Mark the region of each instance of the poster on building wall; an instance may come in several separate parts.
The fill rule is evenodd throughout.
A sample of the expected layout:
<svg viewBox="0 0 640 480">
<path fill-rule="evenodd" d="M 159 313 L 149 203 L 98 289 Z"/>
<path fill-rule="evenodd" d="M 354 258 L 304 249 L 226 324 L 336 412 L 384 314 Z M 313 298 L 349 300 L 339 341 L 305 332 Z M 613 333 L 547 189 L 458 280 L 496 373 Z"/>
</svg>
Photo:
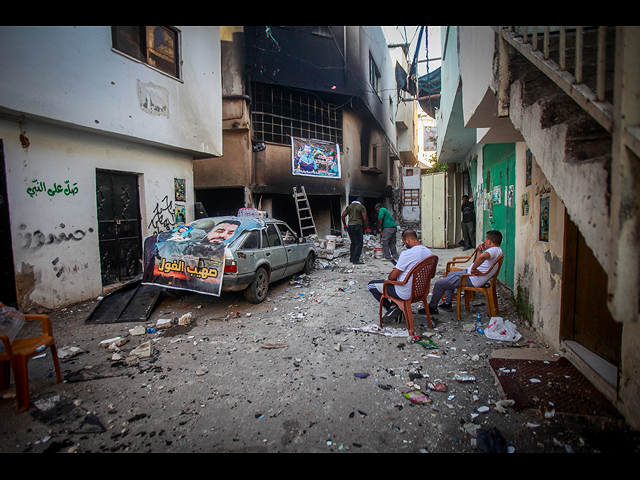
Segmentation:
<svg viewBox="0 0 640 480">
<path fill-rule="evenodd" d="M 142 283 L 162 286 L 168 288 L 192 291 L 209 295 L 220 296 L 224 273 L 226 245 L 235 240 L 243 231 L 265 228 L 264 221 L 258 218 L 232 217 L 210 217 L 196 220 L 187 225 L 181 225 L 160 233 L 144 238 L 143 273 Z"/>
<path fill-rule="evenodd" d="M 313 139 L 307 139 L 291 137 L 292 145 L 292 173 L 296 175 L 327 178 L 341 178 L 340 155 L 339 144 Z"/>
<path fill-rule="evenodd" d="M 437 127 L 429 126 L 424 128 L 424 151 L 429 152 L 433 152 L 437 151 Z"/>
<path fill-rule="evenodd" d="M 174 183 L 175 199 L 176 201 L 185 202 L 186 200 L 186 192 L 185 179 L 174 178 Z"/>
<path fill-rule="evenodd" d="M 525 166 L 525 187 L 531 186 L 532 180 L 532 157 L 533 157 L 530 149 L 527 149 L 526 153 Z"/>
<path fill-rule="evenodd" d="M 525 192 L 522 196 L 522 216 L 529 216 L 530 207 L 529 198 L 529 192 Z"/>
<path fill-rule="evenodd" d="M 540 224 L 539 231 L 540 229 L 539 237 L 540 242 L 549 242 L 549 197 L 545 196 L 540 198 Z"/>
</svg>

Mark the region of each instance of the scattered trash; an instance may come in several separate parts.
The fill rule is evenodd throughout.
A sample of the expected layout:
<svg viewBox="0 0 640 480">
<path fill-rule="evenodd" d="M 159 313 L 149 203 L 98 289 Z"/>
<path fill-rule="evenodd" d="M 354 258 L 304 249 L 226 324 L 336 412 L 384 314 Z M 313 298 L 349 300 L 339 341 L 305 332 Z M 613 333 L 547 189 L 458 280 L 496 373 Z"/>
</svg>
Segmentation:
<svg viewBox="0 0 640 480">
<path fill-rule="evenodd" d="M 402 392 L 404 397 L 408 398 L 412 403 L 421 404 L 425 404 L 432 403 L 432 400 L 426 395 L 419 390 L 414 389 L 409 391 Z"/>
<path fill-rule="evenodd" d="M 433 383 L 429 382 L 428 384 L 427 382 L 427 386 L 430 390 L 440 392 L 447 392 L 447 385 L 442 383 Z"/>
<path fill-rule="evenodd" d="M 506 321 L 501 317 L 492 317 L 485 332 L 485 336 L 491 339 L 505 341 L 518 341 L 522 336 L 516 329 L 514 324 L 506 319 Z"/>
<path fill-rule="evenodd" d="M 10 344 L 14 339 L 19 331 L 25 323 L 25 318 L 23 314 L 12 307 L 4 306 L 0 310 L 0 332 L 8 337 Z M 0 354 L 5 351 L 4 343 L 0 342 Z"/>
<path fill-rule="evenodd" d="M 432 340 L 428 339 L 423 339 L 425 340 L 420 340 L 416 342 L 420 345 L 422 345 L 425 349 L 430 350 L 434 350 L 439 348 Z"/>
<path fill-rule="evenodd" d="M 266 349 L 272 349 L 285 348 L 289 346 L 286 342 L 274 342 L 272 343 L 266 343 L 262 344 L 261 348 Z"/>
<path fill-rule="evenodd" d="M 507 407 L 513 407 L 515 404 L 515 400 L 508 399 L 506 400 L 499 400 L 499 401 L 495 403 L 495 410 L 499 412 L 504 414 L 507 413 Z"/>
<path fill-rule="evenodd" d="M 366 378 L 370 375 L 367 373 L 354 373 L 354 376 L 357 378 Z"/>
<path fill-rule="evenodd" d="M 345 327 L 349 330 L 357 331 L 361 331 L 369 333 L 373 333 L 393 337 L 408 337 L 409 334 L 407 329 L 388 327 L 381 327 L 377 325 L 371 325 L 364 327 Z"/>
<path fill-rule="evenodd" d="M 455 374 L 454 377 L 458 382 L 473 382 L 477 379 L 474 376 L 470 375 L 465 375 Z"/>
</svg>

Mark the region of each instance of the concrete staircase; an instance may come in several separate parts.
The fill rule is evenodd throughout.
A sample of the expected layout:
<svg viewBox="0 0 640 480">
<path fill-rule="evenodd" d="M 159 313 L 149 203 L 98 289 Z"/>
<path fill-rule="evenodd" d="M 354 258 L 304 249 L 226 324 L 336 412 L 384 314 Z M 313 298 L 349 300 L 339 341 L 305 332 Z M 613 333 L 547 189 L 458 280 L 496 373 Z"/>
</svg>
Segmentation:
<svg viewBox="0 0 640 480">
<path fill-rule="evenodd" d="M 610 181 L 612 135 L 549 78 L 522 55 L 512 52 L 509 59 L 510 91 L 509 115 L 513 124 L 522 134 L 543 172 L 564 204 L 570 217 L 578 227 L 600 263 L 607 270 L 609 261 Z M 593 48 L 585 48 L 583 76 L 585 85 L 595 85 L 595 53 Z M 550 43 L 550 58 L 554 58 L 557 42 Z M 585 35 L 585 45 L 592 45 L 595 41 L 590 35 Z M 574 61 L 569 50 L 567 60 L 568 67 Z M 613 92 L 607 92 L 609 98 Z"/>
</svg>

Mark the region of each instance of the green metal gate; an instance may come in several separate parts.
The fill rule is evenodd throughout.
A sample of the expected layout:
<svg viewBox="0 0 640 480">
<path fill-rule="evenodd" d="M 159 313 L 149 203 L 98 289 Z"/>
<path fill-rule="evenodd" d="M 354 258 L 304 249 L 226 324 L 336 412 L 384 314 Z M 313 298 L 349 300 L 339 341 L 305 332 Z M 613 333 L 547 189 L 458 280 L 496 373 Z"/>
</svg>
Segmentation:
<svg viewBox="0 0 640 480">
<path fill-rule="evenodd" d="M 499 230 L 503 236 L 501 247 L 505 256 L 498 279 L 510 289 L 514 288 L 515 231 L 515 183 L 516 179 L 515 168 L 515 143 L 506 143 L 504 144 L 488 144 L 483 147 L 483 181 L 486 207 L 484 211 L 483 221 L 484 229 L 483 240 L 488 230 Z"/>
</svg>

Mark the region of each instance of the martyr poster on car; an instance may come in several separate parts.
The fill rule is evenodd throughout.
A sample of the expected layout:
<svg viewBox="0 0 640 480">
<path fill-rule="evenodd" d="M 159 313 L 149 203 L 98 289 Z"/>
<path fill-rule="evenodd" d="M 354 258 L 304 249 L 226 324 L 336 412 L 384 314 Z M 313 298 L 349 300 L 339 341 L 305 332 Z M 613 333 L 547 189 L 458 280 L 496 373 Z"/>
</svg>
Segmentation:
<svg viewBox="0 0 640 480">
<path fill-rule="evenodd" d="M 291 137 L 292 145 L 292 173 L 296 175 L 329 178 L 341 178 L 340 157 L 339 144 L 319 140 Z"/>
<path fill-rule="evenodd" d="M 216 296 L 220 295 L 224 273 L 225 259 L 225 247 L 236 239 L 242 231 L 264 228 L 264 222 L 257 218 L 227 217 L 229 216 L 199 219 L 187 225 L 176 226 L 171 230 L 144 238 L 144 265 L 142 283 L 158 285 L 170 288 L 187 290 Z"/>
</svg>

